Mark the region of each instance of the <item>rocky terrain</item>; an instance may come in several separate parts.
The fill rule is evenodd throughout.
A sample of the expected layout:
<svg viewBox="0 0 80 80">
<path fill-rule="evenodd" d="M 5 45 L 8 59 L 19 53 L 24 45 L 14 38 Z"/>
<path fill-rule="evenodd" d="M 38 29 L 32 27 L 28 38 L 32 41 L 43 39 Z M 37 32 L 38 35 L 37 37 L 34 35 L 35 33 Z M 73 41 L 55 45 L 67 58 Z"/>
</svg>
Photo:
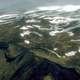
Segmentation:
<svg viewBox="0 0 80 80">
<path fill-rule="evenodd" d="M 71 10 L 65 8 L 71 7 L 71 8 L 75 6 L 64 6 L 63 8 L 58 6 L 54 7 L 40 7 L 32 11 L 28 11 L 23 13 L 22 15 L 20 14 L 5 14 L 0 16 L 0 80 L 72 80 L 79 80 L 80 78 L 80 36 L 80 10 L 78 10 L 79 6 L 77 6 Z"/>
</svg>

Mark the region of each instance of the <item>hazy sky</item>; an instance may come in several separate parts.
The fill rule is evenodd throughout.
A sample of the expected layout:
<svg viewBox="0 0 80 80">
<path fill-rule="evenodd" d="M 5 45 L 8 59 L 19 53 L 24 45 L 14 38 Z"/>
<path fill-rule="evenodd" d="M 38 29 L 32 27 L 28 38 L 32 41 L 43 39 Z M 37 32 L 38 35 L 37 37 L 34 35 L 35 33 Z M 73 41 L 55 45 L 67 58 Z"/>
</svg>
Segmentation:
<svg viewBox="0 0 80 80">
<path fill-rule="evenodd" d="M 0 9 L 4 9 L 8 10 L 6 9 L 11 10 L 25 9 L 27 9 L 25 10 L 29 9 L 37 7 L 35 6 L 39 6 L 52 5 L 60 5 L 64 4 L 62 5 L 69 4 L 78 4 L 79 5 L 80 4 L 80 0 L 0 0 Z"/>
</svg>

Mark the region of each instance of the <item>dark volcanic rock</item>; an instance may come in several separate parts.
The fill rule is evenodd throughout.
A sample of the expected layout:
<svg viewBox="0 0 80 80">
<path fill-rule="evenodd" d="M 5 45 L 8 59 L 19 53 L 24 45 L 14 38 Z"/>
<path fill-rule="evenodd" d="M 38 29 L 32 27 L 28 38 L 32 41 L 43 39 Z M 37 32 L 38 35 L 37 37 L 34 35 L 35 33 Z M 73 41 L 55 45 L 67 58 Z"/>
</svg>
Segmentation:
<svg viewBox="0 0 80 80">
<path fill-rule="evenodd" d="M 55 80 L 79 80 L 80 78 L 80 74 L 77 73 L 75 69 L 71 68 L 66 68 L 54 62 L 52 62 L 48 60 L 44 59 L 40 61 L 42 62 L 38 62 L 34 59 L 32 59 L 32 61 L 31 59 L 29 63 L 24 63 L 15 73 L 11 78 L 10 80 L 43 80 L 44 76 L 45 76 L 50 73 Z"/>
<path fill-rule="evenodd" d="M 24 47 L 21 47 L 19 51 L 18 55 L 17 55 L 14 57 L 9 57 L 5 52 L 5 57 L 7 61 L 7 62 L 12 62 L 10 61 L 14 62 L 14 60 L 16 64 L 22 63 L 20 64 L 22 65 L 18 67 L 10 79 L 6 79 L 9 80 L 43 80 L 45 76 L 49 74 L 50 73 L 55 80 L 79 80 L 80 78 L 80 74 L 76 72 L 76 70 L 72 68 L 68 68 L 61 66 L 61 65 L 54 62 L 48 61 L 50 60 L 45 59 L 35 56 L 33 52 L 32 52 L 28 49 Z M 0 49 L 5 50 L 9 49 L 8 48 L 8 44 L 4 43 L 0 43 Z M 11 64 L 13 63 L 9 63 Z"/>
<path fill-rule="evenodd" d="M 49 60 L 44 60 L 42 63 L 35 67 L 34 67 L 32 72 L 33 72 L 28 80 L 43 80 L 44 76 L 45 76 L 49 73 L 51 73 L 52 77 L 54 77 L 55 80 L 79 80 L 80 79 L 80 75 L 74 70 L 76 69 L 62 67 L 62 66 L 53 62 L 47 61 Z"/>
<path fill-rule="evenodd" d="M 9 43 L 4 42 L 0 42 L 0 50 L 8 50 L 9 45 L 7 44 Z"/>
</svg>

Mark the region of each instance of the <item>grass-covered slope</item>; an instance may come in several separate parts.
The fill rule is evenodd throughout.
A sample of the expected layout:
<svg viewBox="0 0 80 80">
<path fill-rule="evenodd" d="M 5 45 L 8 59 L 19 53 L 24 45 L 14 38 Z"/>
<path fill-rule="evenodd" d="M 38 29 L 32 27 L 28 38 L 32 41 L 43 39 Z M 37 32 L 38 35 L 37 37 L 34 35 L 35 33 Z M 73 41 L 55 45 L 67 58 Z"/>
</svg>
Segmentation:
<svg viewBox="0 0 80 80">
<path fill-rule="evenodd" d="M 55 32 L 55 28 L 61 26 L 61 28 L 65 28 L 62 30 L 69 29 L 71 28 L 66 28 L 66 27 L 73 26 L 72 24 L 65 27 L 64 26 L 66 25 L 64 24 L 60 24 L 60 26 L 58 25 L 55 27 L 55 24 L 49 24 L 51 23 L 47 20 L 40 18 L 35 18 L 31 16 L 26 16 L 28 17 L 23 17 L 22 19 L 15 21 L 14 19 L 13 22 L 5 24 L 1 24 L 0 27 L 0 80 L 78 80 L 80 79 L 79 75 L 80 71 L 80 53 L 79 49 L 80 43 L 73 40 L 80 38 L 79 37 L 79 29 L 77 30 L 75 29 L 71 30 L 74 34 L 70 35 L 70 32 L 57 33 L 54 35 L 50 34 Z M 67 52 L 73 52 L 71 54 Z M 73 54 L 75 52 L 77 53 Z M 75 27 L 70 27 L 73 28 Z"/>
</svg>

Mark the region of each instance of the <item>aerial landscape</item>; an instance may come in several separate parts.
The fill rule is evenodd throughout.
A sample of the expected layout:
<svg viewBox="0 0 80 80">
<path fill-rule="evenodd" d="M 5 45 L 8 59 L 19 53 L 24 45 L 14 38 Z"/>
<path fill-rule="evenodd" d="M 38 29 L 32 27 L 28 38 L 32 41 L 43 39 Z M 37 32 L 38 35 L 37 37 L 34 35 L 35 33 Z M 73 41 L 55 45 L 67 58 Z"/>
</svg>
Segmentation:
<svg viewBox="0 0 80 80">
<path fill-rule="evenodd" d="M 0 0 L 0 80 L 80 80 L 80 1 L 78 0 L 64 0 L 39 0 L 12 0 L 14 1 L 9 0 L 5 1 L 6 0 Z"/>
</svg>

